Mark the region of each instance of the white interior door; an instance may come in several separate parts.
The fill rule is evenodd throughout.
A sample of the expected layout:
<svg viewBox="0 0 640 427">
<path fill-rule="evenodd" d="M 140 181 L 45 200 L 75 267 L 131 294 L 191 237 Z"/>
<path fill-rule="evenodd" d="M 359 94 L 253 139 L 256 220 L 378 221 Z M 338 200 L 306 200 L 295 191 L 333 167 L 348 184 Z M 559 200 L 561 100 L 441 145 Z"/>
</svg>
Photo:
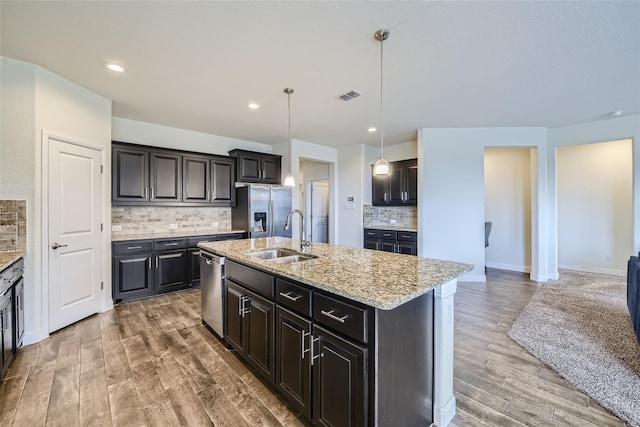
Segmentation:
<svg viewBox="0 0 640 427">
<path fill-rule="evenodd" d="M 48 166 L 48 225 L 49 269 L 48 273 L 49 317 L 49 333 L 100 311 L 101 273 L 101 151 L 49 137 L 48 142 L 49 157 Z"/>
<path fill-rule="evenodd" d="M 329 188 L 328 181 L 311 181 L 311 236 L 310 240 L 314 242 L 321 242 L 328 243 L 328 223 L 329 201 Z"/>
</svg>

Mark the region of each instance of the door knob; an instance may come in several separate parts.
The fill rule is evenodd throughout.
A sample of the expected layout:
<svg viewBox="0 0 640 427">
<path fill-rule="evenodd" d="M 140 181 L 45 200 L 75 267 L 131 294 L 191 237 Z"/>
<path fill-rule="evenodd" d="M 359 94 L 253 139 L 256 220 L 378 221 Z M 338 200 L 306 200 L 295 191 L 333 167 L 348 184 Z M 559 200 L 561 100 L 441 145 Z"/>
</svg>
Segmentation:
<svg viewBox="0 0 640 427">
<path fill-rule="evenodd" d="M 51 248 L 55 250 L 56 249 L 63 247 L 67 247 L 69 245 L 61 245 L 56 242 L 51 245 Z"/>
</svg>

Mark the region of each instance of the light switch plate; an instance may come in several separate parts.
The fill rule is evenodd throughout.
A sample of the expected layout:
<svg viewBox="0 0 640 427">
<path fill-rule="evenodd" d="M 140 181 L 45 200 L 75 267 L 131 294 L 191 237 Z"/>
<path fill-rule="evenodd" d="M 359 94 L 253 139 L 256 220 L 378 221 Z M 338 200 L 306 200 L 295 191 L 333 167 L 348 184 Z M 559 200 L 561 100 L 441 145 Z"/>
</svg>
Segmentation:
<svg viewBox="0 0 640 427">
<path fill-rule="evenodd" d="M 112 226 L 111 229 L 113 231 L 120 231 L 122 230 L 122 226 Z"/>
<path fill-rule="evenodd" d="M 176 224 L 169 224 L 169 228 L 172 229 L 177 229 L 178 227 L 178 225 Z"/>
<path fill-rule="evenodd" d="M 212 222 L 212 227 L 219 227 L 219 222 Z"/>
</svg>

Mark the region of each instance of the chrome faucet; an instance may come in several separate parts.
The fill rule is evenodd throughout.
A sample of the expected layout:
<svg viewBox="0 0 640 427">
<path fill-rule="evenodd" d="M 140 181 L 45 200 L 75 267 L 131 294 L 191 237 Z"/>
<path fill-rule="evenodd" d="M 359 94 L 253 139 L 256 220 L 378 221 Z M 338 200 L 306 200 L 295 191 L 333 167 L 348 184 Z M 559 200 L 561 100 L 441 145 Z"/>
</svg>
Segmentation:
<svg viewBox="0 0 640 427">
<path fill-rule="evenodd" d="M 302 211 L 297 209 L 292 209 L 288 214 L 285 223 L 284 230 L 288 230 L 290 221 L 293 214 L 295 213 L 299 214 L 300 218 L 300 237 L 301 239 L 300 248 L 302 252 L 306 246 L 310 246 L 310 242 L 306 240 L 304 225 L 304 215 Z"/>
</svg>

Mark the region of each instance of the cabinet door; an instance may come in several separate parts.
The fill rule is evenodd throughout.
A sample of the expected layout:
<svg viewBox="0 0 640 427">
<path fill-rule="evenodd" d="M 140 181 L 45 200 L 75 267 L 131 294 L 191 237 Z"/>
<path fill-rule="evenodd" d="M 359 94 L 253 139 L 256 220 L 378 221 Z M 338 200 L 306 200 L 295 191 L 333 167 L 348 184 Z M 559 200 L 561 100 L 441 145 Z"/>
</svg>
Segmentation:
<svg viewBox="0 0 640 427">
<path fill-rule="evenodd" d="M 404 188 L 406 170 L 403 166 L 403 162 L 391 162 L 390 165 L 389 186 L 389 192 L 388 203 L 392 205 L 400 205 L 404 204 L 404 196 L 405 186 Z"/>
<path fill-rule="evenodd" d="M 388 252 L 396 252 L 396 241 L 380 240 L 380 245 L 379 250 L 380 250 Z"/>
<path fill-rule="evenodd" d="M 154 292 L 153 286 L 154 280 L 154 273 L 151 253 L 144 253 L 132 255 L 114 257 L 113 264 L 113 298 L 116 303 L 125 300 L 139 298 L 152 295 Z"/>
<path fill-rule="evenodd" d="M 267 183 L 276 184 L 280 184 L 281 180 L 281 157 L 277 156 L 264 156 L 262 159 L 262 182 Z"/>
<path fill-rule="evenodd" d="M 245 153 L 240 153 L 237 158 L 237 181 L 252 182 L 259 182 L 262 178 L 262 156 Z"/>
<path fill-rule="evenodd" d="M 235 175 L 235 159 L 215 159 L 211 160 L 212 182 L 212 194 L 211 201 L 214 205 L 223 206 L 236 206 Z"/>
<path fill-rule="evenodd" d="M 155 258 L 156 269 L 155 278 L 155 292 L 167 292 L 182 289 L 186 287 L 186 278 L 188 266 L 187 259 L 187 250 L 163 252 L 156 253 Z"/>
<path fill-rule="evenodd" d="M 185 156 L 183 159 L 183 202 L 188 203 L 204 203 L 208 204 L 210 201 L 210 170 L 209 159 L 205 157 L 189 157 Z"/>
<path fill-rule="evenodd" d="M 113 171 L 112 178 L 112 202 L 144 202 L 149 201 L 149 195 L 148 191 L 149 185 L 149 152 L 146 151 L 114 146 L 112 150 Z"/>
<path fill-rule="evenodd" d="M 176 154 L 164 153 L 152 153 L 150 155 L 150 201 L 155 202 L 182 202 L 182 156 Z"/>
<path fill-rule="evenodd" d="M 417 255 L 417 243 L 415 242 L 403 242 L 399 241 L 398 243 L 397 241 L 397 252 L 401 254 L 412 255 Z"/>
<path fill-rule="evenodd" d="M 193 287 L 200 287 L 200 249 L 188 249 L 188 270 L 187 285 Z"/>
<path fill-rule="evenodd" d="M 380 239 L 366 238 L 365 237 L 364 246 L 365 249 L 369 249 L 380 250 Z"/>
<path fill-rule="evenodd" d="M 340 426 L 351 427 L 360 427 L 366 425 L 368 416 L 367 399 L 367 349 L 351 343 L 331 333 L 320 327 L 313 325 L 313 336 L 318 340 L 312 353 L 320 357 L 314 361 L 313 369 L 313 421 L 315 425 L 336 427 Z"/>
<path fill-rule="evenodd" d="M 418 167 L 417 160 L 406 161 L 406 171 L 405 175 L 406 179 L 405 188 L 405 203 L 409 205 L 417 205 L 418 195 Z"/>
<path fill-rule="evenodd" d="M 372 168 L 372 205 L 376 206 L 388 204 L 387 203 L 389 195 L 389 181 L 388 176 L 374 175 L 373 172 L 373 165 Z"/>
<path fill-rule="evenodd" d="M 11 291 L 5 295 L 5 297 L 0 300 L 0 329 L 1 341 L 0 345 L 1 349 L 0 362 L 0 377 L 2 377 L 7 368 L 13 356 L 14 351 L 13 346 L 13 340 L 14 330 L 12 310 L 12 300 Z"/>
<path fill-rule="evenodd" d="M 300 411 L 308 418 L 311 414 L 311 371 L 309 346 L 311 345 L 311 322 L 278 306 L 276 310 L 276 358 L 275 385 L 295 408 Z"/>
<path fill-rule="evenodd" d="M 266 377 L 273 381 L 274 367 L 274 334 L 275 304 L 247 290 L 246 295 L 248 298 L 248 313 L 245 313 L 245 319 L 247 331 L 246 339 L 246 359 L 250 363 Z"/>
<path fill-rule="evenodd" d="M 244 289 L 236 284 L 231 279 L 225 279 L 225 297 L 224 301 L 225 309 L 225 341 L 227 342 L 242 355 L 245 355 L 244 337 L 245 329 L 243 318 L 243 309 L 245 302 L 245 296 Z"/>
<path fill-rule="evenodd" d="M 15 337 L 15 341 L 14 350 L 16 350 L 22 346 L 23 338 L 25 329 L 24 324 L 24 282 L 21 278 L 18 283 L 15 287 L 15 304 L 14 319 Z"/>
</svg>

